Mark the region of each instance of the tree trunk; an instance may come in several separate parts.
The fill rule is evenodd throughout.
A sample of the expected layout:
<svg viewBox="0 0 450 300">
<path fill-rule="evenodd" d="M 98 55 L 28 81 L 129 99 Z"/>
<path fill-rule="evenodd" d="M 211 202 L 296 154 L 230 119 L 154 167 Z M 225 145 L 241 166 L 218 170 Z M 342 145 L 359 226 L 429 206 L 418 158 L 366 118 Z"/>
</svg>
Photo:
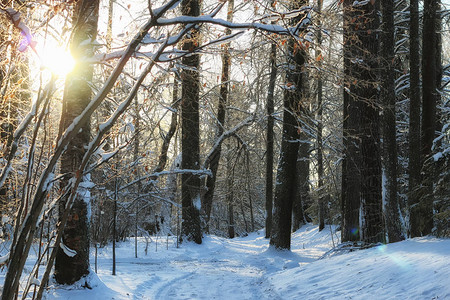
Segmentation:
<svg viewBox="0 0 450 300">
<path fill-rule="evenodd" d="M 360 90 L 358 93 L 362 99 L 362 122 L 361 126 L 362 132 L 361 144 L 362 164 L 362 190 L 361 197 L 363 209 L 363 241 L 370 243 L 385 242 L 385 234 L 382 207 L 382 177 L 381 170 L 380 123 L 379 116 L 380 106 L 379 99 L 377 71 L 379 65 L 378 61 L 379 41 L 376 33 L 379 28 L 379 20 L 378 16 L 379 2 L 373 4 L 367 4 L 362 7 L 363 11 L 360 26 L 357 30 L 361 30 L 359 39 L 362 44 L 363 60 L 365 64 L 361 72 L 360 78 L 363 82 L 367 82 L 367 86 L 359 85 Z"/>
<path fill-rule="evenodd" d="M 233 156 L 229 155 L 228 154 L 227 163 L 227 172 L 226 177 L 227 175 L 226 182 L 227 186 L 226 201 L 228 208 L 228 234 L 231 239 L 235 237 L 235 233 L 234 210 L 234 205 L 233 201 L 234 195 L 233 191 L 234 171 L 234 167 L 231 160 Z"/>
<path fill-rule="evenodd" d="M 421 217 L 419 213 L 418 207 L 420 199 L 419 192 L 421 177 L 421 147 L 420 120 L 421 104 L 420 81 L 420 61 L 419 6 L 418 0 L 410 0 L 410 49 L 409 53 L 410 59 L 410 102 L 409 125 L 409 144 L 408 187 L 409 223 L 409 233 L 411 237 L 420 236 L 419 225 Z"/>
<path fill-rule="evenodd" d="M 308 199 L 309 195 L 309 152 L 310 148 L 307 134 L 303 130 L 299 135 L 299 146 L 297 162 L 296 161 L 297 169 L 297 175 L 295 187 L 296 189 L 296 196 L 293 201 L 293 218 L 292 231 L 298 230 L 302 225 L 306 224 L 306 222 L 304 210 L 304 206 Z"/>
<path fill-rule="evenodd" d="M 274 202 L 273 219 L 270 242 L 270 245 L 278 249 L 290 249 L 293 199 L 296 197 L 296 183 L 297 173 L 296 164 L 298 155 L 299 143 L 294 141 L 299 140 L 299 131 L 297 119 L 297 115 L 300 109 L 302 94 L 304 89 L 303 82 L 303 69 L 305 62 L 306 53 L 304 48 L 291 38 L 288 43 L 288 66 L 285 85 L 283 107 L 284 107 L 283 120 L 283 129 L 280 156 L 277 173 Z M 292 1 L 293 8 L 298 8 L 306 4 L 306 1 Z M 292 21 L 299 22 L 299 17 Z"/>
<path fill-rule="evenodd" d="M 317 105 L 318 109 L 317 114 L 317 165 L 318 187 L 319 194 L 318 203 L 318 211 L 319 227 L 319 231 L 323 230 L 325 226 L 325 217 L 326 205 L 325 201 L 323 177 L 324 176 L 323 157 L 323 88 L 323 83 L 321 67 L 322 65 L 322 54 L 321 50 L 322 38 L 322 28 L 321 21 L 320 17 L 318 23 L 317 44 L 318 50 L 315 54 L 318 60 L 319 64 L 319 69 L 317 83 Z M 323 5 L 323 0 L 318 0 L 318 13 L 321 14 Z"/>
<path fill-rule="evenodd" d="M 200 57 L 197 53 L 187 56 L 183 56 L 182 63 L 185 67 L 181 73 L 182 87 L 182 104 L 182 169 L 199 169 L 200 164 L 199 161 L 199 140 L 200 136 L 199 131 L 199 98 L 200 84 L 199 77 Z M 193 241 L 198 244 L 202 244 L 202 236 L 199 212 L 201 204 L 201 183 L 199 175 L 195 174 L 182 174 L 182 219 L 181 240 Z M 200 16 L 200 4 L 198 0 L 183 0 L 181 3 L 182 14 L 188 16 Z M 185 51 L 193 51 L 198 46 L 200 41 L 198 29 L 192 29 L 184 39 L 182 49 Z"/>
<path fill-rule="evenodd" d="M 369 243 L 380 242 L 384 241 L 384 231 L 382 211 L 380 138 L 379 129 L 379 97 L 377 87 L 378 82 L 377 75 L 379 42 L 377 36 L 379 24 L 377 13 L 378 2 L 367 2 L 359 3 L 345 0 L 344 24 L 346 32 L 344 34 L 344 68 L 350 82 L 346 82 L 350 87 L 344 96 L 344 133 L 346 152 L 343 168 L 343 207 L 344 223 L 341 240 L 346 241 L 362 240 Z M 360 219 L 359 212 L 362 204 L 362 232 L 358 233 Z M 348 135 L 352 135 L 352 141 Z"/>
<path fill-rule="evenodd" d="M 394 43 L 394 0 L 386 0 L 382 2 L 382 12 L 383 20 L 382 24 L 381 53 L 382 66 L 381 79 L 381 97 L 383 108 L 382 121 L 383 143 L 383 153 L 384 174 L 385 178 L 383 183 L 385 192 L 384 195 L 386 227 L 388 235 L 388 241 L 391 243 L 403 240 L 400 218 L 400 211 L 397 192 L 397 157 L 396 128 L 395 106 L 396 102 L 395 91 L 395 71 L 393 66 L 395 41 Z"/>
<path fill-rule="evenodd" d="M 61 134 L 83 110 L 91 100 L 92 92 L 90 85 L 93 74 L 93 67 L 79 61 L 85 56 L 89 57 L 95 53 L 93 43 L 86 43 L 86 40 L 94 41 L 96 37 L 99 5 L 99 1 L 90 1 L 84 0 L 77 2 L 74 12 L 73 23 L 74 28 L 71 44 L 71 52 L 77 62 L 74 71 L 67 76 L 65 86 L 63 101 L 63 108 L 60 125 Z M 89 256 L 88 203 L 89 199 L 79 192 L 74 202 L 64 230 L 62 242 L 68 248 L 78 252 L 74 257 L 69 256 L 60 248 L 57 253 L 55 264 L 55 278 L 58 283 L 65 284 L 72 284 L 89 273 Z M 87 121 L 71 141 L 61 159 L 61 173 L 67 173 L 75 177 L 82 176 L 83 172 L 79 167 L 90 138 L 90 125 Z M 62 199 L 59 205 L 60 218 L 65 208 L 67 199 Z M 63 179 L 61 187 L 66 187 L 70 181 Z"/>
<path fill-rule="evenodd" d="M 230 68 L 231 64 L 231 55 L 229 50 L 230 42 L 228 42 L 223 45 L 222 61 L 222 67 L 221 82 L 217 118 L 217 125 L 216 140 L 220 138 L 224 131 L 224 127 L 226 112 L 226 106 L 228 101 Z M 212 204 L 217 176 L 217 172 L 219 165 L 221 154 L 221 143 L 214 150 L 212 154 L 209 166 L 211 170 L 212 176 L 207 177 L 205 194 L 203 198 L 203 208 L 205 217 L 206 229 L 209 227 L 208 224 L 210 219 Z M 229 0 L 228 3 L 227 22 L 232 22 L 233 18 L 234 4 L 234 0 Z M 231 34 L 231 28 L 225 28 L 225 35 Z"/>
<path fill-rule="evenodd" d="M 274 142 L 274 119 L 273 115 L 274 111 L 274 93 L 277 73 L 276 58 L 277 53 L 276 48 L 277 46 L 275 42 L 271 42 L 270 61 L 270 75 L 267 99 L 267 116 L 266 149 L 266 165 L 265 198 L 265 210 L 266 214 L 265 227 L 265 238 L 270 238 L 271 233 L 272 221 L 273 197 L 273 176 Z M 275 2 L 272 0 L 272 6 Z"/>
<path fill-rule="evenodd" d="M 422 180 L 421 181 L 422 189 L 421 189 L 419 202 L 410 207 L 410 213 L 417 223 L 411 225 L 411 236 L 423 236 L 431 233 L 433 226 L 433 179 L 432 162 L 428 159 L 431 158 L 433 141 L 435 137 L 436 121 L 437 89 L 437 63 L 436 59 L 437 53 L 436 49 L 437 41 L 437 27 L 436 16 L 439 5 L 438 0 L 424 0 L 422 43 L 422 94 L 421 147 Z"/>
<path fill-rule="evenodd" d="M 343 45 L 345 83 L 344 81 L 343 124 L 343 135 L 344 155 L 342 165 L 342 198 L 341 202 L 342 216 L 342 225 L 341 238 L 342 242 L 352 241 L 356 241 L 360 240 L 360 227 L 359 218 L 361 185 L 361 175 L 359 166 L 361 165 L 360 141 L 359 132 L 360 128 L 361 104 L 354 93 L 356 80 L 359 75 L 354 68 L 352 60 L 357 48 L 353 41 L 356 33 L 352 21 L 356 14 L 352 6 L 353 1 L 347 0 L 344 3 L 344 47 Z"/>
</svg>

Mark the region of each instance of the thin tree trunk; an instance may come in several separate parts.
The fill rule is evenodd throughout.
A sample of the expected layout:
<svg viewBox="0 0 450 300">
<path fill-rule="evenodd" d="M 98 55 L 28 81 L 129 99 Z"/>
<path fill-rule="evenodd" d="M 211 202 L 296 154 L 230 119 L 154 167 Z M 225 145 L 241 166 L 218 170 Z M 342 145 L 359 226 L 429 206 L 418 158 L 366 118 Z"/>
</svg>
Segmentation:
<svg viewBox="0 0 450 300">
<path fill-rule="evenodd" d="M 93 55 L 95 50 L 92 42 L 86 44 L 86 40 L 94 41 L 97 34 L 97 29 L 99 1 L 90 1 L 84 0 L 78 2 L 75 8 L 73 22 L 74 30 L 71 45 L 71 53 L 78 62 L 73 72 L 66 77 L 63 101 L 63 110 L 60 125 L 60 133 L 62 133 L 84 109 L 91 100 L 92 92 L 90 84 L 93 74 L 93 67 L 80 61 L 82 57 Z M 74 201 L 70 214 L 64 229 L 62 243 L 78 253 L 72 257 L 60 248 L 57 253 L 55 264 L 55 278 L 58 283 L 65 284 L 72 284 L 89 273 L 89 240 L 88 199 L 83 195 L 78 195 Z M 79 168 L 85 152 L 85 148 L 88 144 L 90 139 L 90 125 L 87 120 L 81 129 L 68 145 L 66 151 L 61 158 L 61 173 L 68 173 L 75 177 L 82 176 L 82 172 Z M 59 205 L 60 219 L 65 209 L 67 199 L 62 199 Z M 70 181 L 64 180 L 61 187 L 65 187 Z"/>
<path fill-rule="evenodd" d="M 274 94 L 277 72 L 276 60 L 277 50 L 275 41 L 271 43 L 270 60 L 270 76 L 268 89 L 267 102 L 266 104 L 267 108 L 267 120 L 266 143 L 266 164 L 265 201 L 265 210 L 266 214 L 265 227 L 265 238 L 270 238 L 272 225 L 273 194 L 273 183 L 274 137 L 274 119 L 273 115 L 274 111 Z M 272 0 L 272 7 L 276 1 Z"/>
<path fill-rule="evenodd" d="M 229 79 L 231 63 L 231 56 L 229 48 L 230 46 L 230 42 L 223 44 L 222 65 L 221 83 L 217 116 L 217 125 L 216 140 L 221 137 L 224 131 L 224 127 L 226 112 L 226 106 L 228 101 L 229 87 Z M 206 186 L 206 191 L 204 196 L 202 205 L 203 207 L 205 219 L 206 231 L 208 231 L 210 217 L 217 176 L 217 172 L 219 165 L 221 154 L 221 144 L 219 144 L 212 153 L 209 165 L 212 175 L 207 177 Z M 233 22 L 234 0 L 228 0 L 227 22 Z M 225 28 L 225 35 L 231 34 L 231 28 Z"/>
<path fill-rule="evenodd" d="M 181 71 L 182 90 L 182 169 L 198 169 L 200 165 L 199 148 L 199 104 L 200 80 L 199 75 L 200 59 L 199 54 L 194 54 L 183 57 L 182 64 L 186 67 Z M 199 212 L 201 204 L 201 184 L 200 177 L 195 174 L 182 174 L 182 218 L 181 239 L 185 239 L 188 241 L 193 241 L 198 244 L 202 244 L 202 236 Z M 183 0 L 181 3 L 182 14 L 186 16 L 200 16 L 200 4 L 198 0 Z M 192 29 L 184 40 L 182 48 L 185 51 L 193 51 L 199 44 L 199 33 L 198 29 Z"/>
<path fill-rule="evenodd" d="M 134 101 L 135 119 L 135 135 L 134 139 L 133 158 L 133 162 L 134 160 L 136 174 L 138 179 L 140 179 L 139 159 L 140 143 L 140 133 L 141 127 L 140 116 L 140 112 L 138 100 L 138 97 L 135 97 Z M 138 256 L 138 233 L 139 211 L 139 199 L 135 199 L 135 226 L 134 230 L 135 238 L 135 258 L 139 257 Z M 137 197 L 139 197 L 142 188 L 141 181 L 138 181 L 137 186 Z M 111 0 L 110 4 L 111 6 L 112 2 Z"/>
<path fill-rule="evenodd" d="M 397 168 L 397 151 L 396 134 L 397 130 L 395 112 L 396 97 L 395 96 L 395 71 L 393 66 L 395 41 L 394 43 L 394 0 L 386 0 L 382 2 L 382 14 L 383 18 L 382 27 L 382 40 L 381 50 L 382 68 L 381 77 L 381 93 L 380 97 L 383 103 L 382 125 L 383 139 L 383 150 L 384 174 L 385 178 L 383 183 L 384 187 L 385 219 L 389 243 L 397 242 L 403 240 L 400 218 L 400 210 L 398 201 L 397 186 L 397 179 L 398 175 Z"/>
<path fill-rule="evenodd" d="M 231 157 L 231 155 L 228 156 L 227 165 L 227 188 L 226 201 L 228 208 L 228 234 L 231 239 L 235 237 L 235 232 L 234 211 L 234 206 L 233 201 L 234 195 L 233 190 L 234 170 L 234 166 L 232 166 Z"/>
<path fill-rule="evenodd" d="M 326 205 L 324 195 L 324 187 L 323 178 L 324 174 L 323 159 L 323 95 L 323 83 L 321 65 L 322 67 L 322 53 L 321 49 L 322 39 L 322 29 L 321 20 L 319 16 L 318 22 L 317 49 L 315 54 L 317 59 L 319 63 L 319 69 L 317 83 L 317 104 L 318 108 L 317 115 L 317 164 L 318 188 L 319 192 L 318 205 L 319 231 L 322 231 L 325 227 L 325 217 Z M 318 11 L 319 15 L 322 11 L 323 4 L 323 0 L 318 0 Z"/>
<path fill-rule="evenodd" d="M 113 262 L 112 267 L 112 275 L 116 275 L 116 250 L 117 230 L 116 222 L 117 220 L 117 208 L 118 186 L 118 179 L 116 174 L 116 178 L 114 180 L 114 186 L 115 192 L 114 190 L 113 209 L 113 225 L 112 223 L 113 231 L 112 251 L 113 256 L 112 258 Z"/>
</svg>

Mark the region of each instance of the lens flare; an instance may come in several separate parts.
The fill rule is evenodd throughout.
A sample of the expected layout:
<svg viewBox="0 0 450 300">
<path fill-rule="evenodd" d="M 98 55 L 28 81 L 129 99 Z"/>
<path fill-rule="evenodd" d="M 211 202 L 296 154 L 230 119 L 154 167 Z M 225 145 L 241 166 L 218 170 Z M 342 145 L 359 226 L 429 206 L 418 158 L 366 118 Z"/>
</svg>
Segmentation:
<svg viewBox="0 0 450 300">
<path fill-rule="evenodd" d="M 37 52 L 41 61 L 41 65 L 43 69 L 48 69 L 53 73 L 61 77 L 64 77 L 74 69 L 75 62 L 68 50 L 61 47 L 56 44 L 51 43 L 47 43 L 42 46 L 37 45 Z"/>
</svg>

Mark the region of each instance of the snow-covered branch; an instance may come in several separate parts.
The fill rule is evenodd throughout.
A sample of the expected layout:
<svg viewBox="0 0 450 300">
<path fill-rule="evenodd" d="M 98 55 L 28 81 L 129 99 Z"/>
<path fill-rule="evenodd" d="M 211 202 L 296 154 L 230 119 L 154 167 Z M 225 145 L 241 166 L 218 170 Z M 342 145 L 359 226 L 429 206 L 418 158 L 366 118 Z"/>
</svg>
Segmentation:
<svg viewBox="0 0 450 300">
<path fill-rule="evenodd" d="M 225 132 L 219 137 L 218 137 L 213 146 L 208 153 L 206 157 L 205 161 L 203 165 L 203 169 L 206 169 L 209 164 L 211 159 L 219 147 L 225 139 L 233 135 L 237 132 L 244 127 L 251 125 L 254 121 L 256 116 L 252 115 L 247 118 L 239 124 L 233 128 Z"/>
</svg>

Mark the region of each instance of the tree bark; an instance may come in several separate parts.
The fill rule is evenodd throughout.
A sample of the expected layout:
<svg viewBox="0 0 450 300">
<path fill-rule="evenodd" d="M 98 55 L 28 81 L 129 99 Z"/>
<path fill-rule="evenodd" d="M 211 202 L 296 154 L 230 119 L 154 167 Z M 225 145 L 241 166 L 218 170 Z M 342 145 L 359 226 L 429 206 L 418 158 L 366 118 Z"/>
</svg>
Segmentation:
<svg viewBox="0 0 450 300">
<path fill-rule="evenodd" d="M 200 164 L 199 161 L 199 102 L 200 80 L 199 76 L 200 58 L 199 54 L 192 54 L 183 57 L 182 64 L 186 67 L 181 71 L 182 89 L 182 100 L 181 104 L 182 110 L 182 169 L 199 169 Z M 202 236 L 199 211 L 201 204 L 201 183 L 199 175 L 195 174 L 182 174 L 182 219 L 181 240 L 193 241 L 198 244 L 202 244 Z M 181 3 L 182 14 L 186 16 L 200 16 L 200 4 L 198 0 L 183 0 Z M 193 52 L 200 42 L 198 29 L 191 30 L 183 41 L 182 50 Z"/>
<path fill-rule="evenodd" d="M 319 69 L 317 83 L 317 104 L 318 108 L 317 115 L 317 162 L 318 190 L 319 190 L 318 207 L 319 231 L 322 231 L 325 227 L 325 215 L 326 207 L 324 191 L 324 184 L 323 179 L 324 175 L 323 158 L 323 89 L 323 83 L 321 67 L 322 65 L 322 53 L 320 48 L 322 43 L 322 29 L 321 20 L 319 17 L 318 25 L 317 44 L 318 50 L 315 54 L 318 60 L 319 64 Z M 323 5 L 323 0 L 318 0 L 318 13 L 321 14 Z"/>
<path fill-rule="evenodd" d="M 422 172 L 421 184 L 422 188 L 419 194 L 419 201 L 410 207 L 411 223 L 411 237 L 427 235 L 431 233 L 433 226 L 433 178 L 432 163 L 429 159 L 432 153 L 432 147 L 435 136 L 436 122 L 437 88 L 437 63 L 436 59 L 437 53 L 436 48 L 437 42 L 436 21 L 436 17 L 439 1 L 429 0 L 424 0 L 423 17 L 422 48 L 422 104 L 421 137 L 421 174 Z"/>
<path fill-rule="evenodd" d="M 72 24 L 74 28 L 71 44 L 71 52 L 77 63 L 73 71 L 66 78 L 63 102 L 63 109 L 60 124 L 60 135 L 83 110 L 91 100 L 92 92 L 90 85 L 93 74 L 93 67 L 80 61 L 84 57 L 93 56 L 95 50 L 92 42 L 86 44 L 86 40 L 93 42 L 96 38 L 99 6 L 99 1 L 91 1 L 83 0 L 76 3 Z M 73 203 L 69 217 L 65 226 L 62 241 L 66 247 L 77 252 L 73 257 L 69 256 L 60 247 L 57 253 L 55 264 L 55 278 L 58 283 L 65 284 L 72 284 L 89 273 L 89 238 L 88 201 L 83 194 L 79 193 Z M 79 168 L 90 138 L 90 122 L 85 122 L 80 130 L 70 142 L 61 158 L 61 173 L 67 173 L 74 177 L 82 176 L 83 172 Z M 66 199 L 62 199 L 59 205 L 60 218 L 66 207 Z M 62 188 L 67 187 L 70 181 L 66 179 L 61 182 Z"/>
<path fill-rule="evenodd" d="M 292 231 L 298 230 L 302 225 L 306 224 L 305 214 L 304 210 L 304 206 L 308 199 L 309 195 L 309 152 L 310 148 L 307 134 L 302 130 L 299 135 L 299 145 L 297 161 L 296 163 L 297 167 L 297 175 L 295 187 L 296 189 L 296 196 L 293 201 L 293 210 L 292 214 L 293 218 Z"/>
<path fill-rule="evenodd" d="M 341 240 L 343 242 L 360 240 L 360 225 L 359 218 L 361 186 L 361 175 L 360 171 L 361 159 L 359 129 L 360 131 L 361 104 L 354 93 L 356 80 L 359 75 L 354 68 L 352 62 L 353 57 L 357 51 L 357 47 L 354 42 L 356 32 L 352 21 L 356 14 L 352 6 L 353 1 L 347 0 L 344 3 L 344 31 L 343 38 L 344 72 L 344 76 L 343 129 L 343 135 L 344 155 L 342 165 L 342 193 L 341 197 L 342 223 Z"/>
<path fill-rule="evenodd" d="M 397 165 L 396 120 L 395 111 L 396 107 L 395 86 L 395 71 L 393 66 L 395 41 L 394 40 L 394 8 L 394 0 L 386 0 L 382 2 L 382 13 L 383 19 L 382 23 L 381 54 L 382 67 L 381 78 L 381 97 L 383 108 L 382 121 L 383 143 L 383 160 L 384 174 L 385 178 L 383 183 L 385 192 L 384 195 L 386 227 L 388 235 L 388 241 L 391 243 L 403 240 L 400 218 L 400 211 L 397 192 L 397 176 L 398 178 Z"/>
<path fill-rule="evenodd" d="M 362 45 L 363 58 L 365 65 L 361 71 L 360 79 L 367 82 L 367 86 L 361 85 L 359 93 L 362 99 L 362 136 L 361 140 L 362 146 L 361 150 L 362 158 L 362 190 L 361 197 L 363 209 L 364 224 L 363 231 L 363 241 L 370 243 L 385 242 L 385 234 L 382 207 L 382 183 L 381 164 L 380 129 L 380 119 L 379 117 L 380 109 L 377 72 L 379 65 L 378 60 L 379 44 L 379 40 L 376 33 L 379 28 L 379 2 L 369 3 L 363 6 L 363 15 L 361 18 L 361 25 L 358 30 L 362 30 L 359 38 Z"/>
<path fill-rule="evenodd" d="M 420 123 L 421 103 L 420 80 L 420 67 L 421 63 L 420 54 L 420 44 L 419 5 L 418 0 L 410 0 L 410 49 L 409 53 L 410 61 L 410 102 L 409 125 L 409 142 L 408 187 L 408 203 L 410 211 L 409 214 L 409 233 L 411 237 L 419 236 L 418 226 L 420 219 L 419 211 L 417 210 L 420 198 L 418 191 L 420 186 L 421 176 L 421 144 Z"/>
<path fill-rule="evenodd" d="M 274 111 L 274 94 L 277 72 L 276 60 L 277 50 L 277 46 L 275 42 L 272 42 L 269 60 L 270 68 L 270 76 L 268 90 L 266 107 L 267 111 L 267 120 L 266 143 L 266 159 L 265 204 L 265 211 L 266 215 L 265 224 L 265 238 L 270 238 L 271 233 L 272 221 L 273 197 L 273 178 L 274 134 L 274 119 L 273 115 Z M 271 5 L 275 6 L 275 1 L 271 0 Z"/>
<path fill-rule="evenodd" d="M 349 89 L 344 96 L 344 118 L 348 120 L 344 123 L 344 133 L 346 152 L 343 173 L 343 207 L 344 223 L 341 240 L 346 241 L 362 240 L 369 243 L 380 242 L 384 241 L 384 230 L 382 210 L 380 137 L 379 128 L 379 96 L 377 88 L 378 82 L 377 74 L 379 42 L 377 32 L 379 25 L 378 14 L 378 2 L 367 2 L 360 3 L 349 1 L 344 1 L 344 24 L 345 28 L 344 39 L 345 70 L 349 77 Z M 358 229 L 360 220 L 359 212 L 362 205 L 362 231 L 358 234 Z M 351 133 L 353 141 L 348 138 Z"/>
<path fill-rule="evenodd" d="M 274 202 L 273 219 L 270 242 L 270 245 L 278 249 L 290 249 L 292 220 L 292 214 L 293 200 L 296 196 L 297 161 L 299 145 L 298 141 L 300 128 L 298 128 L 297 115 L 300 109 L 302 94 L 304 89 L 303 82 L 303 75 L 306 52 L 304 48 L 291 38 L 288 43 L 288 67 L 286 75 L 286 79 L 283 104 L 284 109 L 283 118 L 283 129 L 280 156 L 277 173 Z M 298 8 L 306 4 L 306 1 L 292 1 L 292 8 Z M 299 17 L 292 21 L 297 22 L 301 19 Z"/>
<path fill-rule="evenodd" d="M 274 92 L 277 74 L 276 59 L 277 52 L 276 49 L 276 44 L 272 41 L 270 56 L 270 75 L 267 99 L 267 120 L 266 143 L 266 174 L 265 197 L 266 197 L 265 204 L 266 213 L 265 228 L 265 238 L 269 238 L 271 233 L 272 223 L 273 195 L 273 181 L 274 137 L 274 119 L 273 115 L 274 111 Z"/>
<path fill-rule="evenodd" d="M 231 155 L 229 155 L 227 161 L 227 174 L 226 182 L 227 186 L 226 201 L 228 209 L 228 235 L 230 239 L 234 238 L 235 237 L 235 233 L 234 210 L 234 194 L 233 190 L 234 172 L 234 167 L 231 160 L 232 159 Z"/>
</svg>

